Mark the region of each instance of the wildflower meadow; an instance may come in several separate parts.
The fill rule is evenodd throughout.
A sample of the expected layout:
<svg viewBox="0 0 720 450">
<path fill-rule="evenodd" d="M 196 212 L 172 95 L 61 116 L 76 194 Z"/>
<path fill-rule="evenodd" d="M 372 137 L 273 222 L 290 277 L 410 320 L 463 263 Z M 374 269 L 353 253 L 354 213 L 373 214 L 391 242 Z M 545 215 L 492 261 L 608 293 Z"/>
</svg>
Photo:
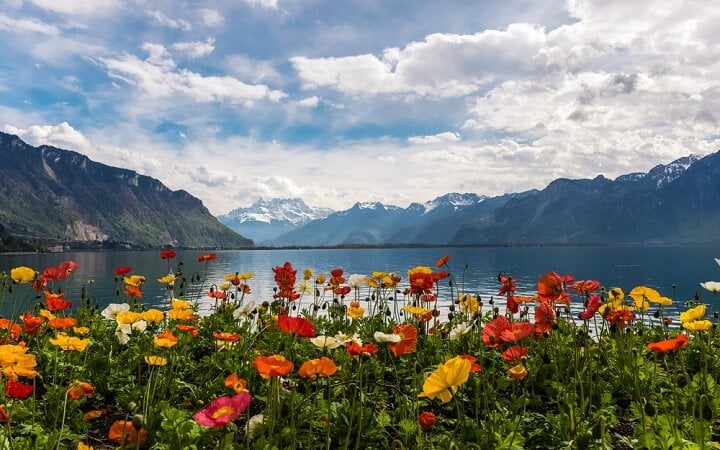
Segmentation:
<svg viewBox="0 0 720 450">
<path fill-rule="evenodd" d="M 163 249 L 157 262 L 168 267 L 168 276 L 151 280 L 127 267 L 115 267 L 116 298 L 100 306 L 90 291 L 68 299 L 77 266 L 72 260 L 50 268 L 17 267 L 1 275 L 0 303 L 7 316 L 0 319 L 0 449 L 387 449 L 501 449 L 598 448 L 699 449 L 720 447 L 720 367 L 717 313 L 699 299 L 677 299 L 646 286 L 617 287 L 550 272 L 537 279 L 537 292 L 519 294 L 512 274 L 499 273 L 496 296 L 483 298 L 468 289 L 448 267 L 450 254 L 400 273 L 347 274 L 339 268 L 323 274 L 287 263 L 272 268 L 276 285 L 271 298 L 253 298 L 253 273 L 229 273 L 219 280 L 207 279 L 206 272 L 182 274 L 175 267 L 176 252 Z M 167 289 L 163 305 L 143 306 L 143 287 L 158 282 Z M 702 286 L 716 296 L 720 283 L 706 282 Z M 214 264 L 216 254 L 200 255 L 202 265 Z M 673 304 L 683 312 L 673 317 L 666 309 Z M 582 313 L 571 312 L 571 305 L 578 305 Z"/>
</svg>

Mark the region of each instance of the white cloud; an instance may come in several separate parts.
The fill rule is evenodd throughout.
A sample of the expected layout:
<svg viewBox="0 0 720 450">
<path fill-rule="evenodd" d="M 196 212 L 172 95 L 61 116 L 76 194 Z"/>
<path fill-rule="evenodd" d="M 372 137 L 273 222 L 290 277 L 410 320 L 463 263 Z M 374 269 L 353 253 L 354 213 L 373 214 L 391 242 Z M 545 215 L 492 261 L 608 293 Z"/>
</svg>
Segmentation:
<svg viewBox="0 0 720 450">
<path fill-rule="evenodd" d="M 319 98 L 316 96 L 312 96 L 303 99 L 297 102 L 298 105 L 304 107 L 312 108 L 316 108 L 318 106 L 319 102 Z"/>
<path fill-rule="evenodd" d="M 404 49 L 390 48 L 385 50 L 382 57 L 368 54 L 363 55 L 329 58 L 310 58 L 297 56 L 290 59 L 306 89 L 328 87 L 350 95 L 362 95 L 397 94 L 434 97 L 461 97 L 477 91 L 483 87 L 503 77 L 521 77 L 542 72 L 546 66 L 546 56 L 542 51 L 546 42 L 546 35 L 543 28 L 527 24 L 512 24 L 504 31 L 489 30 L 471 35 L 439 34 L 428 35 L 423 41 L 410 43 Z"/>
<path fill-rule="evenodd" d="M 461 140 L 460 134 L 455 132 L 445 132 L 437 134 L 428 136 L 415 136 L 408 138 L 408 142 L 414 144 L 433 144 L 445 142 L 457 142 Z"/>
<path fill-rule="evenodd" d="M 278 0 L 245 0 L 246 3 L 252 6 L 257 6 L 268 9 L 275 9 L 275 10 L 279 9 L 279 7 Z"/>
<path fill-rule="evenodd" d="M 95 14 L 105 15 L 113 13 L 115 9 L 121 5 L 115 0 L 94 0 L 90 1 L 84 0 L 30 0 L 36 5 L 46 10 L 67 15 L 97 15 Z"/>
<path fill-rule="evenodd" d="M 165 97 L 177 95 L 188 97 L 198 102 L 204 103 L 221 101 L 236 105 L 251 106 L 257 101 L 266 99 L 276 103 L 287 95 L 281 91 L 273 90 L 267 86 L 259 84 L 247 84 L 235 78 L 228 76 L 204 76 L 186 69 L 176 69 L 174 62 L 169 56 L 164 46 L 157 44 L 146 44 L 142 46 L 151 55 L 144 61 L 133 55 L 125 54 L 115 58 L 103 57 L 98 60 L 107 68 L 109 76 L 136 86 L 148 97 Z"/>
<path fill-rule="evenodd" d="M 219 27 L 224 23 L 224 17 L 217 11 L 210 9 L 203 8 L 198 10 L 198 12 L 202 19 L 203 24 L 208 27 L 214 28 Z"/>
<path fill-rule="evenodd" d="M 205 41 L 183 42 L 179 42 L 172 45 L 173 48 L 188 55 L 192 59 L 199 58 L 208 55 L 213 52 L 215 48 L 214 45 L 215 39 L 209 38 Z"/>
<path fill-rule="evenodd" d="M 240 78 L 254 82 L 268 81 L 275 82 L 281 82 L 283 78 L 278 71 L 274 68 L 270 62 L 261 60 L 253 59 L 245 55 L 237 54 L 232 54 L 225 57 L 222 65 L 229 74 L 233 74 Z"/>
<path fill-rule="evenodd" d="M 48 145 L 61 148 L 87 152 L 90 148 L 90 143 L 84 135 L 66 122 L 56 125 L 34 125 L 24 129 L 9 125 L 4 125 L 4 132 L 16 135 L 28 143 L 35 146 L 44 145 Z"/>
<path fill-rule="evenodd" d="M 33 33 L 38 33 L 53 36 L 59 34 L 59 30 L 57 26 L 48 24 L 36 19 L 32 18 L 14 19 L 4 14 L 0 14 L 0 30 L 10 31 L 10 32 Z"/>
<path fill-rule="evenodd" d="M 173 29 L 179 29 L 183 31 L 192 31 L 192 25 L 188 21 L 181 19 L 176 20 L 169 17 L 162 12 L 158 10 L 152 10 L 147 13 L 154 19 L 156 24 Z"/>
</svg>

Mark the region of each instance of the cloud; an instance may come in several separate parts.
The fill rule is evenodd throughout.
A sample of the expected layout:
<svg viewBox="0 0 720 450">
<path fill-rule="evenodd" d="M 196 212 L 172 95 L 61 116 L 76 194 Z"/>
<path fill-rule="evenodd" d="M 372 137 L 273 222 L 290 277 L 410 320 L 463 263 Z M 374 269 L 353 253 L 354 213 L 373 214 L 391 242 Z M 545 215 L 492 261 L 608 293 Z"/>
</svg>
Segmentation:
<svg viewBox="0 0 720 450">
<path fill-rule="evenodd" d="M 188 21 L 181 19 L 176 20 L 169 17 L 162 12 L 158 10 L 147 11 L 149 12 L 147 13 L 152 17 L 157 25 L 167 27 L 173 29 L 179 29 L 183 31 L 192 31 L 192 25 Z"/>
<path fill-rule="evenodd" d="M 415 136 L 408 138 L 408 142 L 414 144 L 433 144 L 445 142 L 457 142 L 461 140 L 460 134 L 455 132 L 445 132 L 437 134 L 428 136 Z"/>
<path fill-rule="evenodd" d="M 183 42 L 179 42 L 172 45 L 173 48 L 188 55 L 192 59 L 199 58 L 208 55 L 213 52 L 215 48 L 214 44 L 215 40 L 209 37 L 206 41 Z"/>
<path fill-rule="evenodd" d="M 303 107 L 314 108 L 318 106 L 319 102 L 319 98 L 316 96 L 312 96 L 303 99 L 297 102 L 298 105 Z"/>
<path fill-rule="evenodd" d="M 224 17 L 218 12 L 214 10 L 205 8 L 202 8 L 198 10 L 203 24 L 208 27 L 215 28 L 220 27 L 224 22 Z"/>
<path fill-rule="evenodd" d="M 276 82 L 281 82 L 283 79 L 282 75 L 276 70 L 270 62 L 251 58 L 245 55 L 239 54 L 232 54 L 225 57 L 223 63 L 224 69 L 230 74 L 234 74 L 240 78 L 255 82 L 267 81 Z"/>
<path fill-rule="evenodd" d="M 275 9 L 275 10 L 279 9 L 278 0 L 245 0 L 246 3 L 252 6 L 256 7 L 260 7 L 268 9 Z"/>
<path fill-rule="evenodd" d="M 489 30 L 471 35 L 444 34 L 440 33 L 429 35 L 423 41 L 411 43 L 402 49 L 388 48 L 384 50 L 382 57 L 368 54 L 352 56 L 323 58 L 292 57 L 291 62 L 306 90 L 327 87 L 345 94 L 366 96 L 379 95 L 410 95 L 424 97 L 460 97 L 473 93 L 503 77 L 523 77 L 545 71 L 546 57 L 542 51 L 547 37 L 543 28 L 527 24 L 512 24 L 505 31 Z"/>
<path fill-rule="evenodd" d="M 24 129 L 9 125 L 4 125 L 4 132 L 16 135 L 28 143 L 35 146 L 48 145 L 66 149 L 73 149 L 77 151 L 88 151 L 90 148 L 90 144 L 86 137 L 80 132 L 72 127 L 66 121 L 58 125 L 34 125 Z"/>
<path fill-rule="evenodd" d="M 4 14 L 0 14 L 0 30 L 3 30 L 11 32 L 28 33 L 38 33 L 51 36 L 59 35 L 59 30 L 57 26 L 48 24 L 36 19 L 32 18 L 14 19 Z"/>
<path fill-rule="evenodd" d="M 232 105 L 251 106 L 257 101 L 262 100 L 278 101 L 286 96 L 285 92 L 270 89 L 268 86 L 259 84 L 248 84 L 229 76 L 205 76 L 187 69 L 178 69 L 163 45 L 144 43 L 142 48 L 149 53 L 149 57 L 144 60 L 126 53 L 116 58 L 105 57 L 97 58 L 107 70 L 109 76 L 138 87 L 149 98 L 157 97 L 184 96 L 200 103 L 219 102 L 227 102 Z"/>
<path fill-rule="evenodd" d="M 36 5 L 46 10 L 67 15 L 81 15 L 104 14 L 111 14 L 116 7 L 120 6 L 116 0 L 94 0 L 90 1 L 84 0 L 64 0 L 60 1 L 54 0 L 30 0 Z"/>
</svg>

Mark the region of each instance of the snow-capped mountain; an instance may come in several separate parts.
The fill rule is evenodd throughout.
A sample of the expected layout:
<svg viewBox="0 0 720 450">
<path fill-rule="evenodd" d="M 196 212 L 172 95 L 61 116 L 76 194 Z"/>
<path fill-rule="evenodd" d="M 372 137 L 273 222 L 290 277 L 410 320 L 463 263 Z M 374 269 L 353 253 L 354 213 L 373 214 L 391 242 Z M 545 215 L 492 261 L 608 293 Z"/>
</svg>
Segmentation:
<svg viewBox="0 0 720 450">
<path fill-rule="evenodd" d="M 311 221 L 327 217 L 333 210 L 326 208 L 320 208 L 307 205 L 302 199 L 298 198 L 273 199 L 267 200 L 260 198 L 248 207 L 237 208 L 225 214 L 218 217 L 220 221 L 235 231 L 241 230 L 244 235 L 252 237 L 256 244 L 261 244 Z"/>
</svg>

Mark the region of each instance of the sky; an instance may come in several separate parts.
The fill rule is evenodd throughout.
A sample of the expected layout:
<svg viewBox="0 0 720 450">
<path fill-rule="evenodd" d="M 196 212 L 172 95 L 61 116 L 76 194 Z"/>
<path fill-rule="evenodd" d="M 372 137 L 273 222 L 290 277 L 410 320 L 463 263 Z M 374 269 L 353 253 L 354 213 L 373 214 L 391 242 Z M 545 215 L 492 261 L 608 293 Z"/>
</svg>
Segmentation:
<svg viewBox="0 0 720 450">
<path fill-rule="evenodd" d="M 345 209 L 362 200 L 404 206 L 455 191 L 494 195 L 544 188 L 552 179 L 608 177 L 642 171 L 692 153 L 702 155 L 720 150 L 720 2 L 697 0 L 628 1 L 624 0 L 437 0 L 222 0 L 210 1 L 92 0 L 0 0 L 0 129 L 35 145 L 46 144 L 77 151 L 105 164 L 132 169 L 199 197 L 214 215 L 263 199 L 298 197 L 315 206 Z"/>
</svg>

